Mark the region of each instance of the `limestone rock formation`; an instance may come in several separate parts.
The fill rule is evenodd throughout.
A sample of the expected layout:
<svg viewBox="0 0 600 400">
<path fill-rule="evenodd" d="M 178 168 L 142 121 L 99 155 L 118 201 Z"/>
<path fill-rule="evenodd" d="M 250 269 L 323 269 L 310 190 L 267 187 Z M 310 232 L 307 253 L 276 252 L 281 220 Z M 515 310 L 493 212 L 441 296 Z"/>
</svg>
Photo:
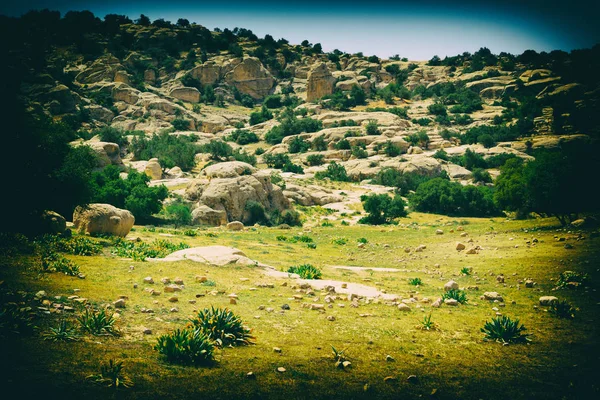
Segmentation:
<svg viewBox="0 0 600 400">
<path fill-rule="evenodd" d="M 151 178 L 151 180 L 158 180 L 162 179 L 162 168 L 157 158 L 153 158 L 148 161 L 145 168 L 143 172 Z"/>
<path fill-rule="evenodd" d="M 220 79 L 221 72 L 221 68 L 222 67 L 211 61 L 208 61 L 203 64 L 196 67 L 191 70 L 190 73 L 193 78 L 197 79 L 204 85 L 211 85 L 215 83 Z"/>
<path fill-rule="evenodd" d="M 113 81 L 117 72 L 124 71 L 124 67 L 120 63 L 119 59 L 109 54 L 99 58 L 91 64 L 91 65 L 76 76 L 75 80 L 82 84 L 88 84 L 103 81 Z"/>
<path fill-rule="evenodd" d="M 208 171 L 209 180 L 191 182 L 185 193 L 185 197 L 191 201 L 197 201 L 197 205 L 193 212 L 193 217 L 196 221 L 211 222 L 224 222 L 219 211 L 224 212 L 228 221 L 248 221 L 249 215 L 245 205 L 250 201 L 258 202 L 268 213 L 276 210 L 280 212 L 290 208 L 290 204 L 279 187 L 271 183 L 271 177 L 269 171 L 256 171 L 249 164 L 245 166 L 237 162 L 231 162 L 219 167 L 218 172 L 216 168 L 212 171 Z M 234 174 L 237 168 L 243 168 L 238 174 Z M 248 170 L 251 174 L 245 174 Z M 196 211 L 199 207 L 201 211 Z"/>
<path fill-rule="evenodd" d="M 103 168 L 109 165 L 115 165 L 120 167 L 124 167 L 123 162 L 120 156 L 120 148 L 118 144 L 114 143 L 99 141 L 92 139 L 91 140 L 83 143 L 83 145 L 88 145 L 96 153 L 97 157 L 97 165 L 99 168 Z"/>
<path fill-rule="evenodd" d="M 99 234 L 111 234 L 117 236 L 125 237 L 129 232 L 133 226 L 135 220 L 133 214 L 127 210 L 120 209 L 108 204 L 95 203 L 84 206 L 78 206 L 75 210 L 73 216 L 73 222 L 75 227 L 80 233 Z"/>
<path fill-rule="evenodd" d="M 334 193 L 330 190 L 317 186 L 312 185 L 304 187 L 287 183 L 286 188 L 283 192 L 286 198 L 304 206 L 324 205 L 343 201 L 343 197 Z"/>
<path fill-rule="evenodd" d="M 307 101 L 314 101 L 326 95 L 332 94 L 334 89 L 335 79 L 324 62 L 312 68 L 308 75 L 307 86 Z"/>
<path fill-rule="evenodd" d="M 200 93 L 197 88 L 189 87 L 176 87 L 169 92 L 169 95 L 177 99 L 185 102 L 196 103 L 200 102 Z"/>
<path fill-rule="evenodd" d="M 53 211 L 45 211 L 42 215 L 41 228 L 41 232 L 55 234 L 59 234 L 63 233 L 66 229 L 66 222 L 65 218 L 61 215 Z"/>
<path fill-rule="evenodd" d="M 241 93 L 249 95 L 255 99 L 261 99 L 270 94 L 275 84 L 275 80 L 271 74 L 262 64 L 258 58 L 250 57 L 245 59 L 224 76 L 227 83 L 236 87 Z"/>
</svg>

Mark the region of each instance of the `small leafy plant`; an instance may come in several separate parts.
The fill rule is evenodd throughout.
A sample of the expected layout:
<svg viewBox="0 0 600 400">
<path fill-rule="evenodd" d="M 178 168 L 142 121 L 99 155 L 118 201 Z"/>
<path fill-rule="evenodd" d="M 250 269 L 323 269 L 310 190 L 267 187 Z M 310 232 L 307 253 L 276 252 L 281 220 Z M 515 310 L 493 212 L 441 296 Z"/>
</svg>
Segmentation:
<svg viewBox="0 0 600 400">
<path fill-rule="evenodd" d="M 202 331 L 209 339 L 214 341 L 218 347 L 228 346 L 245 345 L 251 344 L 255 338 L 250 334 L 251 330 L 244 324 L 240 317 L 228 309 L 215 308 L 211 306 L 211 308 L 206 308 L 198 313 L 197 317 L 190 320 L 194 328 Z"/>
<path fill-rule="evenodd" d="M 348 241 L 348 239 L 344 238 L 336 238 L 332 240 L 332 243 L 338 245 L 346 245 Z"/>
<path fill-rule="evenodd" d="M 460 273 L 464 275 L 471 275 L 472 271 L 473 270 L 469 267 L 463 267 L 462 269 L 461 267 Z"/>
<path fill-rule="evenodd" d="M 47 249 L 43 251 L 41 258 L 41 266 L 43 271 L 48 272 L 54 272 L 63 273 L 70 276 L 76 276 L 80 273 L 79 266 L 75 263 L 61 255 L 51 250 Z"/>
<path fill-rule="evenodd" d="M 159 337 L 154 349 L 164 356 L 168 362 L 177 364 L 188 365 L 206 365 L 211 364 L 214 360 L 214 345 L 209 336 L 200 329 L 177 329 L 171 333 L 163 335 Z"/>
<path fill-rule="evenodd" d="M 86 379 L 90 380 L 98 384 L 103 385 L 117 389 L 120 388 L 129 388 L 133 386 L 133 382 L 128 376 L 124 374 L 124 366 L 123 362 L 110 359 L 107 364 L 102 364 L 100 368 L 100 373 L 88 376 Z"/>
<path fill-rule="evenodd" d="M 79 340 L 79 335 L 75 327 L 70 324 L 67 320 L 63 320 L 55 327 L 50 327 L 49 330 L 42 335 L 45 340 L 56 342 L 73 342 Z"/>
<path fill-rule="evenodd" d="M 342 350 L 338 350 L 332 345 L 331 345 L 333 357 L 334 357 L 335 363 L 336 368 L 345 368 L 345 367 L 350 365 L 350 363 L 347 358 L 345 354 L 346 349 Z"/>
<path fill-rule="evenodd" d="M 422 321 L 418 321 L 420 322 L 420 329 L 429 331 L 430 330 L 435 330 L 437 326 L 435 322 L 432 321 L 431 312 L 428 315 L 424 316 Z"/>
<path fill-rule="evenodd" d="M 323 227 L 332 227 L 334 226 L 333 223 L 332 223 L 328 221 L 324 221 L 321 225 Z"/>
<path fill-rule="evenodd" d="M 310 264 L 301 264 L 301 265 L 289 267 L 287 273 L 293 273 L 298 274 L 301 278 L 306 279 L 321 279 L 322 273 L 320 269 Z"/>
<path fill-rule="evenodd" d="M 574 319 L 576 309 L 571 306 L 567 301 L 563 300 L 561 301 L 555 301 L 550 304 L 548 311 L 554 315 L 559 318 L 570 319 Z"/>
<path fill-rule="evenodd" d="M 314 243 L 308 243 L 307 246 L 307 248 L 314 249 L 318 248 L 316 247 L 318 246 Z"/>
<path fill-rule="evenodd" d="M 517 318 L 513 321 L 507 316 L 493 317 L 491 321 L 487 321 L 481 331 L 485 336 L 485 340 L 493 340 L 504 344 L 513 343 L 526 343 L 530 341 L 529 334 L 522 333 L 527 329 L 523 325 L 519 325 L 519 321 Z"/>
<path fill-rule="evenodd" d="M 468 301 L 467 299 L 466 292 L 462 290 L 458 289 L 450 289 L 450 290 L 446 292 L 442 295 L 442 299 L 444 300 L 449 299 L 453 299 L 457 300 L 460 304 L 464 304 Z"/>
<path fill-rule="evenodd" d="M 409 285 L 417 286 L 421 286 L 423 283 L 421 279 L 422 278 L 415 277 L 417 278 L 409 278 L 408 281 Z"/>
<path fill-rule="evenodd" d="M 84 313 L 78 319 L 80 325 L 82 330 L 93 335 L 99 336 L 102 335 L 108 335 L 117 336 L 119 333 L 115 326 L 115 321 L 116 321 L 112 315 L 108 315 L 105 309 L 97 311 L 87 308 Z"/>
<path fill-rule="evenodd" d="M 173 243 L 163 239 L 157 239 L 150 243 L 128 241 L 121 238 L 116 238 L 114 241 L 114 247 L 113 254 L 118 255 L 116 256 L 131 258 L 136 261 L 144 261 L 148 258 L 163 258 L 173 252 L 188 248 L 190 246 L 183 242 L 177 243 Z"/>
<path fill-rule="evenodd" d="M 367 244 L 368 242 L 368 240 L 366 238 L 362 237 L 360 238 L 358 238 L 357 241 L 359 243 Z"/>
<path fill-rule="evenodd" d="M 560 275 L 557 281 L 557 288 L 570 288 L 575 289 L 584 284 L 588 279 L 588 275 L 584 273 L 580 273 L 573 271 L 563 271 Z"/>
</svg>

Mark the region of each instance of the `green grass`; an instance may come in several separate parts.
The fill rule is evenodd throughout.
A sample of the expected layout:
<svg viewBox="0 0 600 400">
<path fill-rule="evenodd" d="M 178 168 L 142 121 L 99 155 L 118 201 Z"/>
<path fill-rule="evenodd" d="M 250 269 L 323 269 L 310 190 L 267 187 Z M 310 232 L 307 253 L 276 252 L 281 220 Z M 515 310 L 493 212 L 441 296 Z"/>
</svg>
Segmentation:
<svg viewBox="0 0 600 400">
<path fill-rule="evenodd" d="M 256 267 L 233 265 L 220 267 L 189 262 L 141 262 L 104 252 L 93 256 L 68 256 L 79 267 L 86 280 L 61 274 L 40 274 L 34 256 L 7 256 L 0 271 L 0 293 L 21 308 L 30 307 L 38 330 L 28 338 L 0 329 L 4 337 L 0 342 L 5 390 L 18 387 L 24 398 L 40 389 L 49 396 L 107 398 L 107 388 L 86 382 L 85 377 L 98 373 L 98 366 L 112 359 L 124 360 L 135 386 L 122 393 L 133 399 L 184 397 L 314 399 L 343 398 L 427 398 L 435 388 L 439 399 L 558 399 L 594 398 L 598 394 L 593 386 L 599 343 L 597 287 L 600 238 L 588 238 L 569 251 L 553 235 L 572 237 L 551 219 L 516 221 L 468 218 L 463 224 L 481 253 L 472 256 L 454 250 L 460 235 L 456 218 L 414 213 L 394 227 L 346 226 L 323 227 L 311 220 L 303 227 L 284 232 L 288 238 L 309 236 L 319 249 L 308 250 L 304 241 L 280 241 L 281 229 L 261 227 L 237 233 L 220 229 L 198 230 L 198 236 L 184 236 L 185 229 L 169 231 L 173 243 L 183 242 L 191 247 L 219 244 L 238 248 L 251 258 L 281 270 L 304 263 L 322 266 L 323 278 L 367 285 L 404 297 L 437 299 L 450 278 L 462 287 L 478 286 L 478 291 L 467 289 L 468 303 L 457 307 L 442 306 L 434 311 L 436 330 L 421 330 L 421 321 L 432 309 L 429 303 L 420 303 L 422 310 L 412 305 L 410 314 L 381 302 L 349 307 L 349 302 L 338 300 L 323 313 L 302 307 L 302 303 L 323 302 L 325 293 L 316 290 L 313 297 L 301 292 L 303 299 L 293 300 L 299 289 L 267 276 Z M 230 309 L 252 328 L 256 344 L 215 352 L 215 365 L 208 368 L 174 366 L 153 349 L 159 337 L 186 327 L 190 317 L 211 306 Z M 99 309 L 126 295 L 126 308 L 120 310 L 113 326 L 121 332 L 118 337 L 85 335 L 79 341 L 68 343 L 45 341 L 40 333 L 65 318 L 74 324 L 86 307 L 66 298 L 74 294 L 86 298 L 88 306 Z M 498 310 L 526 326 L 533 342 L 526 346 L 502 346 L 485 343 L 480 328 L 495 315 L 494 303 L 478 300 L 484 291 L 496 291 L 504 297 L 506 306 Z M 554 295 L 580 309 L 574 319 L 560 318 L 535 307 L 541 295 Z M 553 290 L 561 273 L 568 270 L 587 275 L 586 290 Z M 161 277 L 182 278 L 185 284 L 177 303 L 168 302 L 169 292 L 153 297 L 146 289 L 162 290 Z M 74 307 L 74 312 L 44 314 L 35 310 L 42 304 L 32 294 L 44 289 L 51 301 Z M 351 356 L 352 367 L 345 370 L 335 368 L 330 348 L 343 349 Z M 397 268 L 400 272 L 352 271 L 331 268 L 336 265 Z M 129 235 L 149 244 L 165 236 L 139 228 Z M 356 244 L 360 238 L 368 238 L 368 249 L 333 243 L 339 237 Z M 535 289 L 517 288 L 518 281 L 530 278 L 537 282 Z M 404 247 L 414 248 L 426 243 L 424 252 L 406 254 Z M 195 280 L 196 275 L 206 276 L 215 286 L 206 286 Z M 409 285 L 407 280 L 418 276 L 423 281 L 419 287 Z M 456 274 L 467 264 L 474 272 L 470 275 Z M 405 381 L 412 374 L 420 377 L 417 385 Z M 504 274 L 507 286 L 495 282 L 498 274 Z M 146 276 L 154 277 L 154 286 L 142 283 Z M 238 295 L 237 304 L 229 304 L 230 293 Z M 387 376 L 398 377 L 394 383 L 382 381 Z M 445 229 L 446 235 L 436 236 L 435 229 Z M 532 237 L 539 240 L 535 245 L 525 245 Z M 291 309 L 280 313 L 282 304 L 289 304 Z M 143 335 L 143 328 L 151 328 L 151 335 Z M 273 287 L 256 286 L 260 283 L 273 283 Z M 386 362 L 388 353 L 397 361 Z M 139 311 L 144 308 L 155 311 L 151 314 Z M 280 366 L 288 371 L 280 373 L 275 370 Z M 255 380 L 245 377 L 252 370 Z M 259 307 L 275 309 L 270 313 Z"/>
</svg>

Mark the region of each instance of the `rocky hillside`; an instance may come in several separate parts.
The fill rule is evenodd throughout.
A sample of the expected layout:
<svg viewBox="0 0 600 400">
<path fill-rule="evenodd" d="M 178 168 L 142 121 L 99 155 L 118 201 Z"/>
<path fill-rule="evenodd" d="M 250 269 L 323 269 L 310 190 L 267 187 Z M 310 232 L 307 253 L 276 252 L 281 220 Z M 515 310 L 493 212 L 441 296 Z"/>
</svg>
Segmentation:
<svg viewBox="0 0 600 400">
<path fill-rule="evenodd" d="M 402 175 L 445 176 L 464 185 L 491 185 L 504 162 L 511 158 L 532 159 L 531 152 L 537 148 L 556 147 L 565 143 L 595 140 L 599 134 L 598 75 L 600 48 L 571 52 L 507 54 L 494 55 L 484 48 L 473 54 L 426 61 L 411 61 L 397 57 L 388 60 L 337 51 L 323 54 L 320 44 L 290 44 L 284 39 L 258 38 L 248 29 L 213 31 L 180 19 L 176 25 L 165 21 L 132 20 L 115 14 L 102 21 L 87 12 L 70 12 L 63 17 L 51 12 L 32 12 L 19 19 L 1 18 L 7 64 L 18 87 L 19 97 L 30 113 L 66 123 L 78 136 L 71 145 L 88 144 L 99 157 L 98 169 L 113 163 L 126 172 L 128 166 L 146 173 L 154 181 L 172 186 L 193 206 L 195 222 L 217 224 L 250 217 L 243 205 L 249 201 L 259 202 L 268 212 L 288 210 L 293 204 L 320 205 L 339 202 L 339 194 L 323 192 L 322 179 L 346 180 L 332 175 L 332 165 L 341 169 L 349 181 L 394 186 L 385 180 L 385 172 L 393 170 Z M 284 183 L 272 183 L 269 176 L 281 169 Z M 225 166 L 202 170 L 206 165 L 229 160 Z M 248 187 L 243 190 L 231 190 L 232 185 Z"/>
</svg>

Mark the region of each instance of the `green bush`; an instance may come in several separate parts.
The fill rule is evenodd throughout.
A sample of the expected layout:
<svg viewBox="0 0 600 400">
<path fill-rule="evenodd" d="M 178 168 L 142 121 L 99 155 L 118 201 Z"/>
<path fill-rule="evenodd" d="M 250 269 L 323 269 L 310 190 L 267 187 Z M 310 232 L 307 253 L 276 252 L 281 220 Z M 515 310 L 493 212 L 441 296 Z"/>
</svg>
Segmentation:
<svg viewBox="0 0 600 400">
<path fill-rule="evenodd" d="M 435 103 L 428 106 L 428 110 L 430 114 L 438 116 L 446 116 L 447 114 L 447 107 L 443 104 L 439 103 Z"/>
<path fill-rule="evenodd" d="M 85 378 L 92 381 L 95 383 L 105 386 L 117 389 L 122 388 L 129 388 L 133 386 L 133 381 L 128 376 L 124 374 L 124 367 L 123 362 L 110 359 L 108 364 L 101 363 L 100 372 L 101 373 L 88 376 Z"/>
<path fill-rule="evenodd" d="M 361 200 L 364 209 L 368 214 L 367 216 L 360 219 L 359 222 L 365 224 L 370 224 L 375 225 L 391 223 L 393 219 L 407 216 L 406 205 L 401 196 L 395 195 L 393 198 L 386 194 L 371 194 L 370 196 L 362 195 Z"/>
<path fill-rule="evenodd" d="M 207 335 L 199 329 L 177 329 L 171 333 L 160 336 L 157 343 L 154 348 L 161 354 L 165 356 L 166 360 L 171 363 L 186 365 L 205 365 L 214 363 L 214 347 L 213 343 Z"/>
<path fill-rule="evenodd" d="M 44 340 L 56 342 L 73 342 L 79 340 L 79 335 L 75 327 L 70 324 L 67 320 L 61 320 L 56 327 L 49 327 L 48 331 L 42 334 Z"/>
<path fill-rule="evenodd" d="M 489 172 L 484 169 L 480 168 L 474 168 L 472 172 L 472 174 L 474 182 L 491 183 L 492 181 L 491 174 L 490 176 Z"/>
<path fill-rule="evenodd" d="M 368 153 L 363 147 L 356 145 L 358 146 L 352 146 L 351 149 L 351 155 L 359 159 L 363 159 L 368 157 Z"/>
<path fill-rule="evenodd" d="M 96 203 L 107 203 L 119 208 L 123 208 L 132 212 L 137 219 L 142 220 L 149 218 L 153 214 L 158 213 L 162 207 L 162 201 L 168 196 L 168 189 L 163 185 L 153 187 L 147 186 L 150 179 L 147 175 L 138 172 L 134 170 L 130 170 L 126 179 L 121 179 L 118 167 L 110 165 L 101 171 L 93 173 L 92 180 L 93 195 L 92 200 Z"/>
<path fill-rule="evenodd" d="M 164 258 L 169 254 L 179 250 L 189 248 L 189 245 L 183 242 L 176 244 L 163 239 L 157 239 L 149 244 L 145 242 L 134 242 L 125 240 L 121 238 L 115 238 L 113 242 L 113 249 L 112 253 L 120 257 L 124 257 L 131 258 L 135 261 L 144 261 L 148 258 Z"/>
<path fill-rule="evenodd" d="M 387 167 L 381 169 L 373 179 L 373 183 L 385 186 L 394 187 L 396 188 L 397 192 L 403 195 L 407 195 L 412 191 L 416 190 L 421 184 L 435 178 L 439 178 L 447 180 L 449 179 L 446 172 L 442 171 L 439 175 L 431 176 L 422 175 L 415 173 L 403 173 L 391 167 Z"/>
<path fill-rule="evenodd" d="M 196 137 L 192 136 L 185 136 L 181 135 L 177 136 L 163 132 L 153 136 L 149 139 L 142 137 L 134 137 L 131 144 L 130 149 L 137 160 L 148 160 L 152 158 L 158 158 L 161 164 L 165 168 L 171 168 L 178 165 L 184 171 L 188 171 L 195 167 L 195 155 L 198 150 L 197 146 L 193 143 Z"/>
<path fill-rule="evenodd" d="M 307 164 L 311 166 L 315 166 L 322 165 L 324 162 L 324 156 L 321 154 L 312 154 L 308 155 L 306 160 Z"/>
<path fill-rule="evenodd" d="M 53 251 L 49 250 L 42 251 L 41 260 L 41 267 L 44 272 L 56 272 L 71 276 L 76 276 L 80 274 L 79 266 L 72 261 L 57 253 Z"/>
<path fill-rule="evenodd" d="M 366 134 L 369 135 L 378 135 L 381 133 L 378 127 L 377 121 L 375 120 L 370 120 L 367 124 L 365 128 L 366 130 Z"/>
<path fill-rule="evenodd" d="M 575 316 L 576 309 L 570 305 L 567 301 L 564 300 L 560 301 L 553 301 L 550 305 L 547 311 L 559 318 L 568 319 L 573 319 Z"/>
<path fill-rule="evenodd" d="M 273 127 L 270 131 L 265 134 L 265 141 L 270 144 L 277 144 L 281 142 L 284 137 L 295 135 L 305 132 L 308 133 L 316 132 L 322 129 L 322 122 L 308 117 L 297 119 L 292 109 L 287 109 L 280 115 L 280 125 Z"/>
<path fill-rule="evenodd" d="M 468 302 L 467 297 L 465 291 L 457 289 L 450 289 L 443 294 L 442 297 L 443 300 L 449 299 L 453 299 L 459 301 L 457 302 L 461 304 L 465 304 Z"/>
<path fill-rule="evenodd" d="M 220 347 L 242 345 L 246 345 L 251 344 L 254 337 L 250 334 L 251 330 L 245 326 L 241 318 L 234 313 L 230 309 L 215 308 L 211 305 L 211 309 L 207 308 L 198 312 L 197 316 L 190 320 L 193 327 L 205 334 L 207 338 L 215 342 Z"/>
<path fill-rule="evenodd" d="M 350 180 L 347 174 L 346 170 L 344 166 L 335 162 L 331 162 L 325 171 L 320 171 L 315 174 L 315 178 L 320 180 L 323 179 L 328 178 L 334 181 L 346 182 Z"/>
<path fill-rule="evenodd" d="M 241 129 L 237 129 L 225 138 L 228 141 L 232 141 L 240 145 L 244 145 L 258 142 L 259 140 L 258 136 L 253 132 L 246 130 Z"/>
<path fill-rule="evenodd" d="M 126 135 L 130 135 L 136 132 L 125 131 L 118 129 L 110 127 L 104 127 L 96 131 L 92 132 L 92 134 L 99 135 L 101 141 L 105 142 L 116 143 L 122 148 L 128 144 L 127 140 Z"/>
<path fill-rule="evenodd" d="M 293 154 L 296 153 L 303 153 L 309 150 L 311 145 L 308 141 L 299 136 L 294 136 L 288 143 L 288 151 Z"/>
<path fill-rule="evenodd" d="M 189 206 L 182 202 L 178 201 L 170 204 L 165 207 L 165 212 L 168 219 L 173 222 L 176 228 L 182 225 L 187 225 L 191 224 L 192 220 L 192 215 Z"/>
<path fill-rule="evenodd" d="M 508 316 L 493 317 L 491 321 L 486 321 L 483 328 L 481 328 L 481 332 L 483 332 L 486 340 L 493 340 L 504 344 L 511 343 L 526 343 L 530 341 L 529 336 L 530 335 L 522 333 L 527 329 L 522 325 L 519 326 L 519 320 L 512 321 Z"/>
<path fill-rule="evenodd" d="M 311 143 L 311 148 L 315 151 L 326 151 L 327 149 L 327 143 L 326 143 L 323 135 L 320 135 L 315 138 Z"/>
<path fill-rule="evenodd" d="M 395 145 L 392 141 L 388 140 L 384 145 L 384 151 L 387 156 L 391 157 L 395 157 L 401 154 L 402 150 L 399 146 Z"/>
<path fill-rule="evenodd" d="M 346 139 L 345 138 L 340 140 L 334 144 L 334 148 L 337 150 L 351 150 L 351 146 L 350 142 Z"/>
<path fill-rule="evenodd" d="M 499 215 L 499 211 L 496 207 L 493 201 L 493 193 L 491 189 L 487 187 L 464 186 L 457 182 L 453 182 L 440 178 L 435 178 L 419 185 L 415 192 L 410 198 L 410 202 L 413 209 L 417 211 L 449 215 L 479 217 Z"/>
<path fill-rule="evenodd" d="M 173 128 L 177 131 L 186 131 L 190 129 L 190 121 L 185 119 L 178 119 L 180 118 L 172 120 L 172 124 Z"/>
<path fill-rule="evenodd" d="M 250 118 L 249 123 L 251 126 L 254 125 L 267 121 L 273 118 L 273 114 L 268 110 L 266 106 L 263 106 L 260 112 L 254 112 L 250 114 Z"/>
<path fill-rule="evenodd" d="M 289 267 L 287 271 L 289 273 L 293 273 L 299 275 L 303 279 L 321 279 L 322 273 L 320 269 L 310 264 L 301 264 L 303 265 L 293 266 Z"/>
<path fill-rule="evenodd" d="M 282 99 L 280 95 L 270 95 L 264 98 L 263 105 L 270 109 L 274 109 L 283 107 L 282 100 Z"/>
<path fill-rule="evenodd" d="M 443 149 L 439 149 L 434 153 L 433 158 L 440 159 L 440 160 L 449 161 L 449 157 L 447 152 Z"/>
<path fill-rule="evenodd" d="M 583 273 L 579 273 L 574 271 L 562 271 L 557 280 L 557 288 L 567 288 L 574 289 L 578 288 L 587 282 L 589 278 L 588 274 Z"/>
<path fill-rule="evenodd" d="M 202 146 L 201 146 L 200 150 L 205 153 L 209 153 L 211 155 L 211 159 L 217 161 L 221 161 L 229 157 L 233 154 L 233 150 L 231 146 L 225 142 L 218 140 L 211 140 L 210 142 Z"/>
</svg>

